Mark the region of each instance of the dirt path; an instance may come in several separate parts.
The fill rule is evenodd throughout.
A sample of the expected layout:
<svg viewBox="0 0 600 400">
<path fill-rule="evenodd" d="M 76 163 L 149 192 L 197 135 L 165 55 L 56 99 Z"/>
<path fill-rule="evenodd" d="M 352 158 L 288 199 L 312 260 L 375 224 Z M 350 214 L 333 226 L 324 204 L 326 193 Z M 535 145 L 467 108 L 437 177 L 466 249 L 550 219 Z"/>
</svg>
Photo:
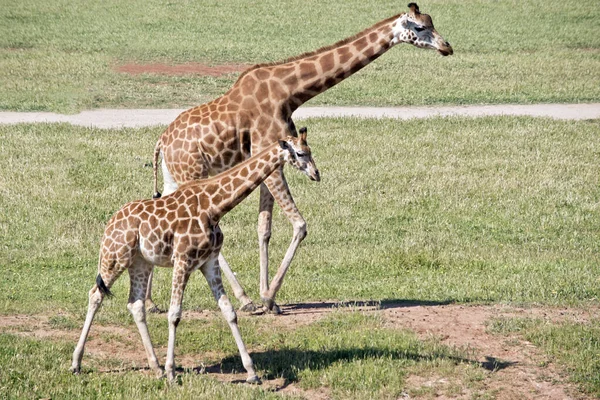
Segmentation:
<svg viewBox="0 0 600 400">
<path fill-rule="evenodd" d="M 487 324 L 494 318 L 505 317 L 538 318 L 551 321 L 585 322 L 600 317 L 600 309 L 538 308 L 523 308 L 499 305 L 483 306 L 453 305 L 420 305 L 402 302 L 387 304 L 372 302 L 353 304 L 351 308 L 337 302 L 317 302 L 282 306 L 285 314 L 281 316 L 263 315 L 265 322 L 289 330 L 314 323 L 334 311 L 380 314 L 390 329 L 409 329 L 423 339 L 434 339 L 445 345 L 469 349 L 470 360 L 479 364 L 483 372 L 483 381 L 476 390 L 464 382 L 456 382 L 457 377 L 435 376 L 408 376 L 405 398 L 416 398 L 408 393 L 419 393 L 426 388 L 425 397 L 466 399 L 480 397 L 484 391 L 485 395 L 498 400 L 521 399 L 587 399 L 568 380 L 561 368 L 555 365 L 537 347 L 517 336 L 505 336 L 488 333 Z M 86 346 L 86 353 L 97 360 L 117 357 L 123 361 L 123 365 L 134 364 L 143 368 L 146 364 L 143 348 L 135 330 L 118 326 L 101 326 L 96 323 L 92 337 Z M 78 329 L 65 330 L 53 328 L 47 315 L 14 315 L 0 317 L 0 331 L 47 340 L 71 340 L 74 344 L 79 334 Z M 199 367 L 195 357 L 178 357 L 177 361 L 185 369 L 201 371 L 221 381 L 236 382 L 245 378 L 245 374 L 234 374 L 223 372 L 217 366 Z M 305 391 L 295 383 L 286 383 L 280 378 L 265 382 L 263 387 L 286 393 L 292 393 L 309 398 L 327 399 L 327 388 Z M 184 312 L 184 320 L 222 318 L 217 311 Z M 458 384 L 461 388 L 460 393 L 446 394 L 448 386 Z M 156 354 L 164 360 L 165 349 L 158 348 Z M 110 340 L 103 339 L 103 334 L 110 335 Z M 106 373 L 116 372 L 109 369 Z"/>
<path fill-rule="evenodd" d="M 299 120 L 312 117 L 344 117 L 355 116 L 365 118 L 393 118 L 402 119 L 425 118 L 440 116 L 464 116 L 473 117 L 507 115 L 518 115 L 572 120 L 595 119 L 600 118 L 600 103 L 589 103 L 587 104 L 542 104 L 520 105 L 491 105 L 408 107 L 302 107 L 294 113 L 294 118 Z M 0 124 L 9 124 L 31 122 L 64 122 L 82 126 L 92 126 L 103 128 L 137 127 L 159 125 L 167 125 L 177 117 L 185 109 L 99 109 L 82 112 L 74 115 L 67 115 L 43 112 L 0 112 Z"/>
</svg>

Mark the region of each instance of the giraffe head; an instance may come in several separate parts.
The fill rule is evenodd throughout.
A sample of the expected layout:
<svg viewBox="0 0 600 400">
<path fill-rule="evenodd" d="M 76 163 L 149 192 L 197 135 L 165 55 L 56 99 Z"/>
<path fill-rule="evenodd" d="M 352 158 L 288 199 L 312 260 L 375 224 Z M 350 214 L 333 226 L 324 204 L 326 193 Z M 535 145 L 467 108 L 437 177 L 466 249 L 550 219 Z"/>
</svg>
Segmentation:
<svg viewBox="0 0 600 400">
<path fill-rule="evenodd" d="M 289 136 L 284 139 L 279 141 L 280 146 L 285 152 L 285 161 L 308 176 L 312 181 L 320 181 L 320 174 L 312 157 L 311 150 L 306 141 L 307 132 L 307 128 L 305 127 L 299 129 L 299 136 L 295 137 Z"/>
<path fill-rule="evenodd" d="M 435 29 L 431 17 L 427 14 L 421 14 L 416 3 L 408 3 L 409 12 L 401 15 L 395 22 L 393 30 L 394 37 L 392 41 L 393 44 L 400 43 L 410 43 L 417 47 L 434 49 L 438 51 L 441 55 L 445 56 L 454 54 L 451 46 Z"/>
</svg>

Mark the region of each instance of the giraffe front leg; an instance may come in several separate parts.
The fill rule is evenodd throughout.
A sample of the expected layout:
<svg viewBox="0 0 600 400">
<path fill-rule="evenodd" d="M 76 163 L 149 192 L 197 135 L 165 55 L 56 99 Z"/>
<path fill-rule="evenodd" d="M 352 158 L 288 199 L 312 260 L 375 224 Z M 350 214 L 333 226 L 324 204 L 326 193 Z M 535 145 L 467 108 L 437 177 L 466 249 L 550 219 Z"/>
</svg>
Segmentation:
<svg viewBox="0 0 600 400">
<path fill-rule="evenodd" d="M 290 266 L 297 249 L 306 235 L 306 223 L 299 213 L 297 218 L 293 220 L 294 231 L 292 240 L 278 269 L 276 274 L 271 282 L 269 289 L 266 296 L 263 296 L 263 300 L 270 311 L 275 314 L 281 314 L 282 312 L 279 306 L 275 302 L 275 297 L 282 285 L 285 276 Z"/>
<path fill-rule="evenodd" d="M 245 369 L 248 375 L 246 382 L 254 384 L 262 383 L 255 372 L 252 360 L 247 351 L 237 324 L 237 317 L 234 309 L 226 294 L 223 286 L 218 262 L 216 256 L 203 266 L 201 270 L 207 281 L 225 319 L 229 325 L 235 340 Z"/>
<path fill-rule="evenodd" d="M 269 190 L 286 216 L 293 226 L 293 236 L 291 242 L 279 267 L 275 276 L 265 292 L 261 291 L 261 297 L 268 310 L 276 314 L 281 314 L 281 310 L 275 302 L 275 297 L 281 286 L 286 273 L 289 268 L 298 247 L 307 234 L 306 222 L 297 208 L 290 191 L 282 169 L 280 169 L 272 174 L 265 182 Z M 264 279 L 268 279 L 268 275 Z M 261 274 L 261 282 L 263 277 Z"/>
<path fill-rule="evenodd" d="M 260 199 L 258 225 L 257 229 L 259 245 L 260 265 L 260 293 L 262 298 L 268 294 L 269 285 L 268 282 L 269 277 L 268 270 L 268 247 L 271 234 L 271 219 L 273 204 L 273 197 L 265 185 L 261 183 L 260 192 Z M 240 311 L 257 314 L 259 309 L 246 294 L 243 288 L 232 271 L 229 265 L 222 255 L 223 254 L 219 254 L 219 263 L 222 271 L 232 287 L 235 296 L 241 303 Z M 278 310 L 277 305 L 271 304 L 266 307 L 271 311 L 274 307 Z"/>
</svg>

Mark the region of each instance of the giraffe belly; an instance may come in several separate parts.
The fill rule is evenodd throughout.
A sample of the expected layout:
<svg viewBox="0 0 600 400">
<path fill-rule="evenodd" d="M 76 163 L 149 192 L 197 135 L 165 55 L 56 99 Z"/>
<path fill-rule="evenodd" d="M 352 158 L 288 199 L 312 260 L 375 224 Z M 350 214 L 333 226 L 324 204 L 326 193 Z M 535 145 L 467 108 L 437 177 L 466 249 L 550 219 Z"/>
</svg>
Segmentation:
<svg viewBox="0 0 600 400">
<path fill-rule="evenodd" d="M 147 239 L 143 237 L 140 237 L 139 244 L 139 248 L 141 256 L 148 262 L 152 264 L 157 266 L 168 267 L 172 267 L 172 263 L 171 259 L 172 253 L 172 245 L 162 242 L 152 242 Z"/>
</svg>

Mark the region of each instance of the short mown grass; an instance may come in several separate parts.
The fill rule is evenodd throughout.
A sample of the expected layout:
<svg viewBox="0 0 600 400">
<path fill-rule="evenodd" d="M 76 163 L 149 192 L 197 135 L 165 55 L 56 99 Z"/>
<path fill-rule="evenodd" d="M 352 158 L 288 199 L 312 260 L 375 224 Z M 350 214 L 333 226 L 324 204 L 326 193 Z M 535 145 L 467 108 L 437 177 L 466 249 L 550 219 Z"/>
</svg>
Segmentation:
<svg viewBox="0 0 600 400">
<path fill-rule="evenodd" d="M 212 65 L 231 63 L 248 64 L 277 61 L 336 42 L 386 18 L 407 10 L 404 3 L 382 1 L 338 0 L 326 2 L 309 0 L 245 2 L 238 0 L 188 2 L 178 1 L 105 1 L 101 2 L 32 0 L 25 2 L 7 2 L 0 10 L 0 109 L 24 111 L 42 110 L 68 112 L 101 107 L 182 107 L 200 104 L 225 92 L 236 79 L 236 73 L 217 78 L 200 76 L 129 75 L 116 72 L 115 67 L 122 64 L 159 62 L 169 64 L 196 62 Z M 430 0 L 419 3 L 422 11 L 431 14 L 437 29 L 454 47 L 455 55 L 443 58 L 436 53 L 401 45 L 336 87 L 311 101 L 311 105 L 403 105 L 554 102 L 587 102 L 600 100 L 600 40 L 595 22 L 600 18 L 600 10 L 594 2 L 570 0 L 540 0 L 520 2 L 470 0 L 464 1 Z"/>
<path fill-rule="evenodd" d="M 586 306 L 597 303 L 600 293 L 600 253 L 599 121 L 562 122 L 546 119 L 493 117 L 477 119 L 453 118 L 414 120 L 311 119 L 303 122 L 309 127 L 309 141 L 324 180 L 317 184 L 286 168 L 293 195 L 308 223 L 308 235 L 296 256 L 277 301 L 282 303 L 324 300 L 408 302 L 412 304 L 444 304 L 450 302 L 497 303 Z M 78 333 L 86 310 L 87 292 L 94 282 L 99 241 L 106 221 L 124 202 L 151 196 L 152 173 L 147 164 L 162 127 L 112 130 L 76 127 L 62 124 L 0 126 L 0 314 L 48 314 L 50 328 Z M 308 391 L 324 388 L 336 398 L 397 398 L 404 391 L 406 375 L 414 371 L 444 369 L 477 392 L 479 368 L 471 362 L 468 353 L 415 339 L 411 334 L 388 329 L 377 318 L 349 313 L 292 330 L 275 328 L 259 318 L 242 317 L 240 326 L 262 376 L 281 377 Z M 267 390 L 221 385 L 203 377 L 185 373 L 182 387 L 170 388 L 134 369 L 108 374 L 98 371 L 115 362 L 84 358 L 85 374 L 73 378 L 66 371 L 74 344 L 2 335 L 0 387 L 8 397 L 100 397 L 176 397 L 210 393 L 222 398 L 273 397 Z M 251 297 L 258 300 L 257 193 L 223 218 L 224 253 Z M 242 368 L 229 330 L 222 320 L 205 321 L 183 321 L 179 332 L 178 355 L 193 355 L 231 369 Z M 95 322 L 135 328 L 125 306 L 129 280 L 123 276 L 113 288 L 116 297 L 105 302 Z M 276 207 L 271 245 L 271 263 L 276 267 L 289 243 L 291 228 Z M 200 274 L 187 285 L 184 309 L 217 309 Z M 536 340 L 553 355 L 578 345 L 576 335 L 563 335 L 550 346 L 554 331 L 541 330 Z M 170 270 L 159 269 L 155 281 L 155 301 L 166 307 L 170 290 Z M 163 348 L 167 339 L 166 320 L 151 315 L 149 324 L 156 345 Z M 597 371 L 584 356 L 563 361 L 573 371 Z M 584 326 L 593 348 L 599 337 L 595 326 Z M 590 393 L 598 393 L 597 386 L 583 385 Z"/>
</svg>

